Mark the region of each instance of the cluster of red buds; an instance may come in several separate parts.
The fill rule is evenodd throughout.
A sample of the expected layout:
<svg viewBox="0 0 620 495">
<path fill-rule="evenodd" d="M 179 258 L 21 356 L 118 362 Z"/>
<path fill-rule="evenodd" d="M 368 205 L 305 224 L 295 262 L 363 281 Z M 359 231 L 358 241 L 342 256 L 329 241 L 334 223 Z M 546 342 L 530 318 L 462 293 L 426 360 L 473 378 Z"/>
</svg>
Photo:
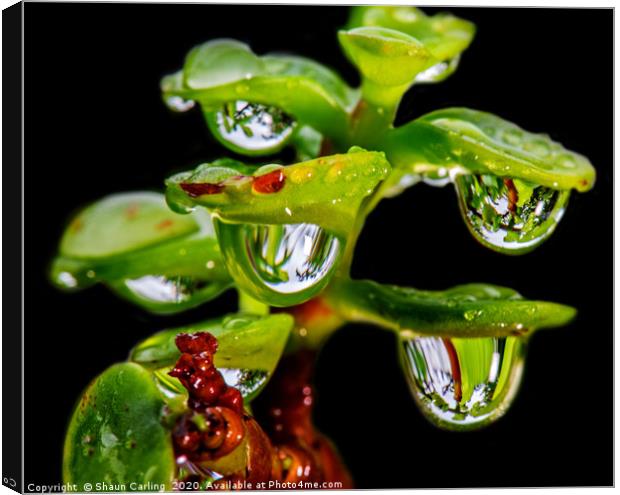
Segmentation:
<svg viewBox="0 0 620 495">
<path fill-rule="evenodd" d="M 194 461 L 204 461 L 219 458 L 231 452 L 242 442 L 245 432 L 243 417 L 243 399 L 239 390 L 228 386 L 214 364 L 213 359 L 217 349 L 217 340 L 213 335 L 203 332 L 193 334 L 179 334 L 176 338 L 176 345 L 182 353 L 175 366 L 169 373 L 172 376 L 178 378 L 189 393 L 188 405 L 194 412 L 183 415 L 177 423 L 172 435 L 177 451 Z M 203 416 L 201 421 L 196 421 L 196 414 Z"/>
<path fill-rule="evenodd" d="M 217 348 L 217 339 L 209 333 L 201 332 L 194 334 L 178 334 L 175 343 L 182 353 L 169 375 L 178 378 L 189 393 L 188 405 L 191 410 L 179 418 L 173 430 L 173 439 L 177 460 L 183 459 L 208 471 L 221 464 L 221 460 L 239 448 L 245 448 L 245 465 L 233 472 L 222 473 L 227 480 L 299 482 L 341 481 L 343 488 L 351 487 L 350 478 L 330 442 L 313 427 L 311 417 L 313 390 L 309 382 L 314 354 L 302 352 L 284 359 L 281 371 L 273 380 L 265 395 L 268 402 L 262 413 L 266 431 L 250 416 L 244 412 L 242 396 L 238 390 L 227 385 L 213 361 Z"/>
</svg>

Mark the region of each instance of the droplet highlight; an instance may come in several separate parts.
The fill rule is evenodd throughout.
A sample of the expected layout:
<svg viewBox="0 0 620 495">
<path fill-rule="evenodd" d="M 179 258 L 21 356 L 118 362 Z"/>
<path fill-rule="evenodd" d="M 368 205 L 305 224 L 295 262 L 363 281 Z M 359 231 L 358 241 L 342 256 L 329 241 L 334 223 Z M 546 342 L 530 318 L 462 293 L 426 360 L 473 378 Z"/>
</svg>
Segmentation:
<svg viewBox="0 0 620 495">
<path fill-rule="evenodd" d="M 417 83 L 433 83 L 442 81 L 455 72 L 459 65 L 460 61 L 460 55 L 448 60 L 438 63 L 423 71 L 416 76 L 415 81 Z"/>
</svg>

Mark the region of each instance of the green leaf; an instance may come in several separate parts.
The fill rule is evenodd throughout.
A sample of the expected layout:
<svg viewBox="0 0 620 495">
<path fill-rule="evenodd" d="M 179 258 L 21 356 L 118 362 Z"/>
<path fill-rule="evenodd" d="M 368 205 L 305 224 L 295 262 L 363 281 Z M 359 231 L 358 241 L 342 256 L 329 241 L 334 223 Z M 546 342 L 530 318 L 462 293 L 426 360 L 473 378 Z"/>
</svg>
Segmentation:
<svg viewBox="0 0 620 495">
<path fill-rule="evenodd" d="M 186 87 L 194 89 L 205 89 L 220 86 L 260 74 L 264 72 L 264 63 L 250 49 L 246 44 L 230 39 L 216 39 L 195 47 L 187 55 L 183 69 L 183 79 Z"/>
<path fill-rule="evenodd" d="M 65 232 L 60 243 L 60 255 L 68 257 L 85 259 L 98 259 L 115 256 L 190 234 L 199 230 L 200 225 L 193 216 L 180 216 L 169 210 L 165 203 L 161 194 L 146 192 L 132 192 L 111 195 L 87 207 L 72 220 Z"/>
<path fill-rule="evenodd" d="M 100 282 L 109 286 L 122 297 L 150 311 L 160 313 L 178 312 L 198 305 L 212 299 L 231 286 L 231 279 L 224 264 L 209 215 L 203 210 L 184 216 L 173 213 L 169 210 L 161 194 L 147 193 L 128 193 L 109 197 L 89 207 L 72 221 L 61 243 L 60 254 L 51 265 L 51 280 L 62 289 L 79 289 Z M 82 238 L 84 231 L 92 234 L 93 240 L 109 239 L 107 250 L 101 246 L 90 246 L 87 238 Z M 170 228 L 173 232 L 177 224 L 185 227 L 184 235 L 179 233 L 171 238 L 167 233 Z M 63 253 L 93 253 L 98 247 L 99 255 L 95 257 L 81 257 Z M 176 232 L 182 231 L 178 226 Z"/>
<path fill-rule="evenodd" d="M 390 29 L 379 27 L 361 27 L 346 31 L 339 31 L 338 36 L 339 40 L 346 55 L 360 71 L 364 77 L 379 86 L 407 86 L 414 80 L 416 75 L 436 62 L 428 50 L 416 39 L 404 33 Z"/>
<path fill-rule="evenodd" d="M 262 167 L 249 176 L 247 166 L 230 164 L 225 171 L 218 163 L 201 165 L 194 174 L 175 175 L 167 180 L 168 194 L 173 198 L 179 197 L 185 188 L 186 196 L 196 204 L 207 207 L 219 218 L 227 222 L 275 225 L 307 223 L 318 225 L 335 235 L 344 239 L 352 228 L 361 203 L 389 173 L 390 166 L 382 153 L 368 152 L 354 148 L 349 153 L 329 156 L 285 167 L 274 165 Z M 255 187 L 256 178 L 277 170 L 281 172 L 281 188 L 277 192 L 267 193 L 258 192 Z M 217 189 L 200 195 L 200 188 L 205 184 L 213 184 Z"/>
<path fill-rule="evenodd" d="M 332 288 L 326 296 L 333 307 L 350 321 L 370 322 L 397 331 L 402 337 L 429 336 L 452 337 L 494 337 L 529 334 L 538 329 L 566 325 L 576 314 L 575 308 L 549 302 L 523 300 L 520 295 L 511 289 L 485 284 L 471 284 L 459 286 L 443 291 L 426 291 L 380 284 L 370 281 L 346 281 Z"/>
<path fill-rule="evenodd" d="M 177 73 L 166 77 L 162 80 L 161 87 L 165 101 L 176 99 L 199 101 L 206 115 L 220 110 L 224 104 L 236 101 L 242 101 L 276 107 L 293 117 L 301 125 L 308 125 L 322 133 L 342 142 L 346 135 L 348 123 L 348 113 L 356 103 L 359 93 L 349 87 L 336 73 L 316 62 L 300 57 L 276 55 L 255 56 L 247 46 L 233 40 L 214 40 L 194 49 L 187 58 L 182 76 Z"/>
<path fill-rule="evenodd" d="M 575 189 L 585 191 L 593 187 L 596 172 L 586 157 L 566 149 L 547 135 L 530 133 L 509 122 L 489 113 L 463 108 L 449 108 L 430 113 L 404 126 L 393 130 L 386 134 L 381 148 L 386 151 L 388 158 L 394 167 L 415 174 L 457 175 L 463 173 L 488 173 L 503 177 L 519 178 L 535 184 L 542 185 L 555 189 Z"/>
<path fill-rule="evenodd" d="M 470 22 L 445 13 L 429 16 L 415 7 L 399 6 L 358 6 L 353 8 L 348 25 L 349 28 L 365 27 L 379 27 L 392 29 L 406 34 L 418 40 L 431 54 L 437 61 L 442 62 L 448 61 L 457 57 L 469 46 L 475 34 L 475 25 Z"/>
<path fill-rule="evenodd" d="M 246 399 L 250 400 L 257 395 L 267 382 L 276 367 L 294 323 L 293 318 L 285 313 L 265 316 L 238 314 L 198 323 L 185 327 L 164 330 L 141 342 L 131 352 L 129 359 L 153 370 L 169 370 L 179 357 L 180 353 L 175 344 L 175 337 L 180 333 L 209 332 L 218 339 L 218 350 L 215 356 L 215 364 L 223 374 L 228 384 L 239 389 Z"/>
<path fill-rule="evenodd" d="M 93 381 L 84 393 L 73 414 L 65 440 L 63 466 L 63 479 L 65 483 L 76 483 L 79 491 L 150 491 L 171 490 L 171 485 L 176 469 L 170 433 L 161 423 L 164 402 L 151 374 L 139 365 L 132 363 L 122 363 L 111 367 Z M 97 483 L 115 484 L 113 488 L 98 487 Z M 90 483 L 93 487 L 87 490 L 85 483 Z M 126 485 L 119 488 L 115 485 Z"/>
</svg>

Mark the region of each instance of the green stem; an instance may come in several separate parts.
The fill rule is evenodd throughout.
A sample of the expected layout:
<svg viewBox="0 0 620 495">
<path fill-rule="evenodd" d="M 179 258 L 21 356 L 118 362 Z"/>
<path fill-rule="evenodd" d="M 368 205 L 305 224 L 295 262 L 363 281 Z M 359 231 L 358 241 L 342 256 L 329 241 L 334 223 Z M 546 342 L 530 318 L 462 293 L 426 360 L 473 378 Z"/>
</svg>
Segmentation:
<svg viewBox="0 0 620 495">
<path fill-rule="evenodd" d="M 369 149 L 378 149 L 383 136 L 392 126 L 402 96 L 407 89 L 409 85 L 391 87 L 379 86 L 365 78 L 362 83 L 362 98 L 351 116 L 351 143 Z"/>
<path fill-rule="evenodd" d="M 267 315 L 270 313 L 270 309 L 269 305 L 263 303 L 253 298 L 246 293 L 242 290 L 238 288 L 238 306 L 240 312 L 253 314 L 260 315 Z"/>
</svg>

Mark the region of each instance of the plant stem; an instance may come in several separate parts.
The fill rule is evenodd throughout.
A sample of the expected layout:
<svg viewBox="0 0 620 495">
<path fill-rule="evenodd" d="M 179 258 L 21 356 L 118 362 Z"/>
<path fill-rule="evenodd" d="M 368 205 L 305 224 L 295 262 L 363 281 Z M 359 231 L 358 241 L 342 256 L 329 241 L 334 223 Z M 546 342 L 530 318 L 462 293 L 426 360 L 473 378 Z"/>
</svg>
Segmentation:
<svg viewBox="0 0 620 495">
<path fill-rule="evenodd" d="M 259 315 L 267 315 L 270 313 L 270 309 L 269 305 L 263 303 L 253 298 L 246 293 L 242 290 L 238 288 L 238 306 L 240 312 L 249 313 Z"/>
</svg>

